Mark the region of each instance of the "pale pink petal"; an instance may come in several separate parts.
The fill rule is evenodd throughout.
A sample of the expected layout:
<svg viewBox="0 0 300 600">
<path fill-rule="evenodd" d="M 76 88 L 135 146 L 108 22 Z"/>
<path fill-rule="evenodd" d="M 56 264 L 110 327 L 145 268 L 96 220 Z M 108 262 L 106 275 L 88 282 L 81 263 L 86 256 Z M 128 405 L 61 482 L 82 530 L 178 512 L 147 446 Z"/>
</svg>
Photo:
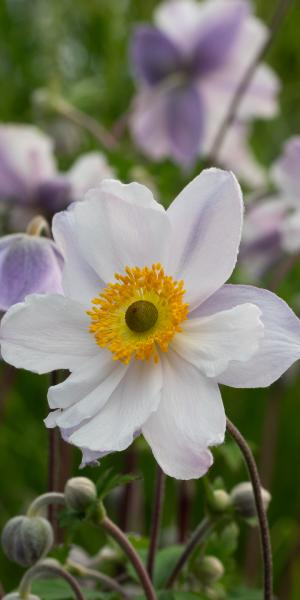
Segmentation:
<svg viewBox="0 0 300 600">
<path fill-rule="evenodd" d="M 216 377 L 226 369 L 232 360 L 246 362 L 257 352 L 264 333 L 264 329 L 260 319 L 261 312 L 258 307 L 253 304 L 246 303 L 235 307 L 206 317 L 190 318 L 182 324 L 182 331 L 176 335 L 172 343 L 172 348 L 186 360 L 194 365 L 205 375 L 209 377 Z"/>
<path fill-rule="evenodd" d="M 276 380 L 296 361 L 300 358 L 300 320 L 284 301 L 270 291 L 265 290 L 250 286 L 232 285 L 225 285 L 191 315 L 196 317 L 211 315 L 219 311 L 227 310 L 242 303 L 249 302 L 257 305 L 261 311 L 261 319 L 264 326 L 264 335 L 258 350 L 250 360 L 244 363 L 236 361 L 230 363 L 227 370 L 220 375 L 217 381 L 233 387 L 267 387 Z"/>
<path fill-rule="evenodd" d="M 152 414 L 143 428 L 143 434 L 151 447 L 155 458 L 165 473 L 170 476 L 179 479 L 188 479 L 197 478 L 205 474 L 211 465 L 213 460 L 208 446 L 219 444 L 223 442 L 226 425 L 224 410 L 219 390 L 215 382 L 206 378 L 193 366 L 171 351 L 162 357 L 163 375 L 163 385 L 162 398 L 157 411 Z"/>
<path fill-rule="evenodd" d="M 170 254 L 166 270 L 177 279 L 184 280 L 186 292 L 186 300 L 190 305 L 190 311 L 197 306 L 213 293 L 230 277 L 236 262 L 241 233 L 243 209 L 242 196 L 239 185 L 232 173 L 215 169 L 210 169 L 204 171 L 189 184 L 184 189 L 174 201 L 167 212 L 172 226 L 172 235 L 170 245 Z"/>
</svg>

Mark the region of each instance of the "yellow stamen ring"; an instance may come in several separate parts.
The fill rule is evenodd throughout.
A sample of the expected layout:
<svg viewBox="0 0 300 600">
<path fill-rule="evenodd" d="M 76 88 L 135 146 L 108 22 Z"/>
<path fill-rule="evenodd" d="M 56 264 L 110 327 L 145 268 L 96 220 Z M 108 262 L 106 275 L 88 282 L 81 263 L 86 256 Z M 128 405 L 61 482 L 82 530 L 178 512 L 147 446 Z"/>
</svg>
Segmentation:
<svg viewBox="0 0 300 600">
<path fill-rule="evenodd" d="M 125 268 L 126 275 L 115 274 L 116 283 L 110 283 L 99 296 L 92 300 L 93 307 L 87 313 L 91 318 L 90 332 L 94 335 L 97 343 L 102 348 L 106 347 L 112 352 L 113 358 L 127 364 L 133 355 L 138 360 L 147 360 L 153 357 L 156 363 L 158 359 L 158 349 L 164 352 L 168 351 L 169 344 L 175 334 L 181 330 L 180 324 L 187 318 L 188 310 L 188 305 L 182 301 L 185 292 L 183 281 L 177 281 L 165 274 L 164 270 L 160 264 L 153 264 L 151 268 L 143 267 Z"/>
</svg>

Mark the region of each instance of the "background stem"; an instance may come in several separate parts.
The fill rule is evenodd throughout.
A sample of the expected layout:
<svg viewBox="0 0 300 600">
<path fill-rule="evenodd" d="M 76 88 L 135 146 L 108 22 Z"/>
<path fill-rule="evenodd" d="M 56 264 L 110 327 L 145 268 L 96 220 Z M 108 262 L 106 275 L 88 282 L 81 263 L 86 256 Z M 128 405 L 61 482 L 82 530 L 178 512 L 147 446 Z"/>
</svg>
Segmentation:
<svg viewBox="0 0 300 600">
<path fill-rule="evenodd" d="M 104 517 L 99 524 L 112 537 L 113 537 L 123 550 L 131 562 L 135 569 L 139 577 L 140 581 L 145 593 L 146 598 L 149 600 L 157 600 L 155 591 L 152 585 L 151 581 L 147 572 L 139 556 L 132 545 L 127 538 L 123 532 L 118 528 L 116 524 L 111 521 L 108 517 Z"/>
<path fill-rule="evenodd" d="M 154 506 L 152 520 L 151 532 L 147 565 L 147 570 L 151 579 L 153 579 L 153 574 L 155 563 L 155 557 L 156 551 L 158 544 L 159 532 L 161 521 L 163 508 L 165 485 L 165 476 L 163 472 L 159 466 L 157 468 L 157 476 L 155 494 Z"/>
<path fill-rule="evenodd" d="M 231 421 L 227 418 L 227 430 L 238 445 L 243 455 L 249 474 L 253 489 L 259 524 L 264 573 L 264 600 L 273 600 L 273 571 L 271 546 L 268 522 L 266 513 L 263 502 L 261 490 L 261 484 L 259 475 L 255 460 L 251 450 L 246 441 L 239 431 Z"/>
</svg>

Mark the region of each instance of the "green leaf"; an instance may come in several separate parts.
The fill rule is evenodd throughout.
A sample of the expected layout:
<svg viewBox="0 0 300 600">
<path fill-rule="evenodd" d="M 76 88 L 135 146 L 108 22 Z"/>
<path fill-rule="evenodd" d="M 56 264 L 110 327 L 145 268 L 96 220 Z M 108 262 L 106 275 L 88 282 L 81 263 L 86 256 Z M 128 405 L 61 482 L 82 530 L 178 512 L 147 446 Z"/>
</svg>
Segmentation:
<svg viewBox="0 0 300 600">
<path fill-rule="evenodd" d="M 128 484 L 136 480 L 141 479 L 141 477 L 137 475 L 129 474 L 124 475 L 122 474 L 115 473 L 113 469 L 109 468 L 101 474 L 96 483 L 97 490 L 99 498 L 103 499 L 111 490 L 117 487 Z"/>
<path fill-rule="evenodd" d="M 172 571 L 179 557 L 182 553 L 183 549 L 183 545 L 173 545 L 158 551 L 156 555 L 154 575 L 154 584 L 158 589 L 163 587 L 168 577 Z"/>
<path fill-rule="evenodd" d="M 230 593 L 228 597 L 228 600 L 262 600 L 263 598 L 263 591 L 261 590 L 253 589 L 246 587 L 240 587 Z"/>
<path fill-rule="evenodd" d="M 37 595 L 42 600 L 71 600 L 75 597 L 72 590 L 66 581 L 56 578 L 48 578 L 50 579 L 35 580 L 32 585 L 32 593 Z M 104 593 L 98 590 L 84 589 L 84 596 L 86 600 L 112 600 L 117 595 L 110 592 Z"/>
</svg>

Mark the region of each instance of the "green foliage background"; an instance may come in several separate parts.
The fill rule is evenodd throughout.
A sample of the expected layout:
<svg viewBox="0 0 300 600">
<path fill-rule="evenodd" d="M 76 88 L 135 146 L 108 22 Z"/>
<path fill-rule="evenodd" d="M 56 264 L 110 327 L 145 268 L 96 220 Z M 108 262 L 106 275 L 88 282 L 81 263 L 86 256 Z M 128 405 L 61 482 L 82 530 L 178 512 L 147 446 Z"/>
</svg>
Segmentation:
<svg viewBox="0 0 300 600">
<path fill-rule="evenodd" d="M 0 9 L 0 121 L 31 122 L 58 136 L 58 154 L 61 167 L 67 167 L 78 153 L 97 147 L 95 141 L 85 133 L 68 127 L 62 136 L 56 133 L 63 124 L 58 116 L 38 103 L 36 90 L 44 88 L 62 96 L 79 108 L 91 114 L 109 128 L 127 110 L 134 91 L 128 60 L 128 42 L 135 22 L 150 20 L 156 1 L 126 0 L 1 0 Z M 270 510 L 275 568 L 275 583 L 279 590 L 289 572 L 291 576 L 290 600 L 298 600 L 300 596 L 300 488 L 299 463 L 300 445 L 299 404 L 299 369 L 294 369 L 283 378 L 282 385 L 256 391 L 223 389 L 227 413 L 251 442 L 259 462 L 261 456 L 262 436 L 268 404 L 272 402 L 270 414 L 278 413 L 278 436 L 269 457 L 273 470 L 271 489 L 273 498 Z M 47 413 L 46 396 L 47 378 L 10 370 L 2 364 L 0 368 L 1 385 L 0 390 L 0 528 L 9 517 L 22 512 L 33 497 L 45 490 L 47 483 L 47 433 L 42 421 Z M 273 121 L 256 123 L 253 132 L 253 146 L 260 160 L 267 165 L 279 154 L 282 144 L 287 137 L 300 132 L 300 2 L 295 2 L 268 56 L 268 60 L 282 79 L 281 112 Z M 121 179 L 130 180 L 136 175 L 136 167 L 144 168 L 144 176 L 151 179 L 160 194 L 161 200 L 166 206 L 192 175 L 183 175 L 172 163 L 150 164 L 133 147 L 126 136 L 119 150 L 108 156 Z M 143 534 L 148 533 L 155 467 L 150 451 L 140 441 L 137 469 L 144 477 L 143 483 L 135 483 L 141 498 L 141 506 L 136 525 L 141 527 Z M 209 479 L 221 475 L 228 488 L 245 477 L 243 467 L 232 445 L 228 444 L 215 452 L 216 462 Z M 278 292 L 300 313 L 300 265 L 291 272 Z M 164 523 L 165 530 L 171 531 L 176 527 L 178 507 L 178 485 L 173 481 L 168 481 Z M 0 552 L 0 579 L 7 592 L 15 587 L 22 571 L 7 561 Z M 193 486 L 194 502 L 188 516 L 190 528 L 200 520 L 203 508 L 203 485 L 201 481 Z M 274 9 L 274 0 L 256 1 L 256 11 L 266 22 Z M 79 532 L 79 538 L 94 553 L 100 543 L 95 532 Z M 247 544 L 248 530 L 242 526 L 241 551 L 238 555 L 242 582 Z M 125 453 L 104 459 L 103 465 L 113 464 L 117 468 L 128 469 L 128 457 Z M 112 515 L 118 518 L 118 495 L 113 495 L 109 502 Z M 73 449 L 73 474 L 78 472 L 80 453 Z M 97 469 L 85 468 L 84 474 L 97 479 Z M 275 434 L 270 430 L 263 444 L 271 444 Z M 254 553 L 260 553 L 257 540 Z M 255 574 L 251 584 L 257 584 Z M 198 163 L 195 173 L 202 167 Z"/>
</svg>

